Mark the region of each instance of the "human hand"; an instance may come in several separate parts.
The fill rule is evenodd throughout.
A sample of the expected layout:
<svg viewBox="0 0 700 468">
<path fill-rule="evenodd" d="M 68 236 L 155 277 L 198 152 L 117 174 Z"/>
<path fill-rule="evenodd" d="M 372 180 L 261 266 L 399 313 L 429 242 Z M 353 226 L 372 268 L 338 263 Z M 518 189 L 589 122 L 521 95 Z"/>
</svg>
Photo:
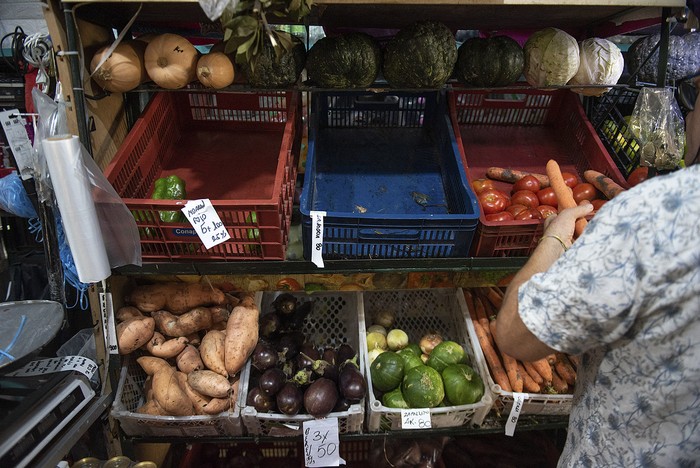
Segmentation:
<svg viewBox="0 0 700 468">
<path fill-rule="evenodd" d="M 577 218 L 582 218 L 590 214 L 593 210 L 593 205 L 589 203 L 585 203 L 575 207 L 565 209 L 556 215 L 550 216 L 545 219 L 543 237 L 548 236 L 557 237 L 565 243 L 568 248 L 573 242 L 573 238 L 575 225 Z"/>
</svg>

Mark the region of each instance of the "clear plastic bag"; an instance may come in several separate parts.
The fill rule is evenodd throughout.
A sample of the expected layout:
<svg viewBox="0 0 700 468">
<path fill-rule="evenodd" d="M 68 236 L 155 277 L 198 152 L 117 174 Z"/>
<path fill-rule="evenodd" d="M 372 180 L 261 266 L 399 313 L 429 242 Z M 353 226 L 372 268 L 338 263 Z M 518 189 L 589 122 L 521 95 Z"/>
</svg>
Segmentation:
<svg viewBox="0 0 700 468">
<path fill-rule="evenodd" d="M 630 129 L 641 145 L 640 165 L 651 166 L 659 170 L 672 170 L 678 168 L 684 154 L 685 137 L 684 122 L 682 114 L 671 89 L 663 88 L 643 88 L 636 102 L 630 121 Z"/>
<path fill-rule="evenodd" d="M 5 211 L 24 218 L 36 218 L 37 214 L 26 192 L 19 176 L 16 172 L 13 172 L 0 179 L 0 208 Z"/>
<path fill-rule="evenodd" d="M 220 18 L 226 8 L 228 7 L 232 10 L 234 10 L 238 4 L 238 0 L 199 0 L 200 6 L 204 12 L 210 20 L 214 21 Z"/>
</svg>

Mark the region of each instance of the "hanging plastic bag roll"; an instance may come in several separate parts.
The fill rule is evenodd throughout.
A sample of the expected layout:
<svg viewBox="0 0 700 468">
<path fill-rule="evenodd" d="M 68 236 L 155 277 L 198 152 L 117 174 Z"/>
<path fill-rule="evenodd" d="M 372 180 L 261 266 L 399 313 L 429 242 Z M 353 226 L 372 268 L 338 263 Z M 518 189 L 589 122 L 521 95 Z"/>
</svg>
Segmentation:
<svg viewBox="0 0 700 468">
<path fill-rule="evenodd" d="M 91 185 L 81 158 L 81 146 L 77 136 L 65 135 L 43 139 L 42 145 L 55 195 L 62 219 L 67 240 L 72 252 L 80 282 L 89 283 L 101 281 L 110 276 L 111 269 L 91 192 Z"/>
</svg>

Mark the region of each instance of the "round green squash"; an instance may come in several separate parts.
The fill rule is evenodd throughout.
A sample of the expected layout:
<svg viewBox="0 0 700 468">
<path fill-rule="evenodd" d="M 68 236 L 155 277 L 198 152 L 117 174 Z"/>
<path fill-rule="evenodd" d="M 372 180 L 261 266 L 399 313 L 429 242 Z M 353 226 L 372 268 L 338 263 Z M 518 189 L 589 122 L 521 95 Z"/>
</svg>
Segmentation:
<svg viewBox="0 0 700 468">
<path fill-rule="evenodd" d="M 467 85 L 477 87 L 497 87 L 511 85 L 519 78 L 523 71 L 524 63 L 524 51 L 516 41 L 506 36 L 497 36 L 490 38 L 470 38 L 463 43 L 458 50 L 458 56 L 455 69 L 458 80 Z"/>
<path fill-rule="evenodd" d="M 373 387 L 378 390 L 384 392 L 388 392 L 395 389 L 400 386 L 404 375 L 404 363 L 403 358 L 394 352 L 386 351 L 376 357 L 370 366 L 370 373 Z"/>
<path fill-rule="evenodd" d="M 402 350 L 397 351 L 397 354 L 401 356 L 404 361 L 404 373 L 410 369 L 417 366 L 424 364 L 421 358 L 413 353 L 413 351 L 406 351 Z"/>
<path fill-rule="evenodd" d="M 452 341 L 442 341 L 432 350 L 426 363 L 426 364 L 441 373 L 449 364 L 455 364 L 464 362 L 465 358 L 465 351 L 461 345 Z"/>
<path fill-rule="evenodd" d="M 473 404 L 480 401 L 484 394 L 484 384 L 480 376 L 469 366 L 465 364 L 451 364 L 444 369 L 441 374 L 445 389 L 446 397 L 453 405 L 464 405 Z"/>
<path fill-rule="evenodd" d="M 335 37 L 325 37 L 316 42 L 309 52 L 306 63 L 307 72 L 310 80 L 317 86 L 332 88 L 346 88 L 369 87 L 375 80 L 381 68 L 382 52 L 376 40 L 367 34 L 359 32 L 351 32 Z"/>
<path fill-rule="evenodd" d="M 412 408 L 432 408 L 437 406 L 441 403 L 445 396 L 445 392 L 442 378 L 439 372 L 428 366 L 422 365 L 413 368 L 408 371 L 404 377 L 402 385 L 402 393 L 407 404 Z"/>
<path fill-rule="evenodd" d="M 409 407 L 404 398 L 401 391 L 400 387 L 386 393 L 382 397 L 382 405 L 386 407 L 391 408 L 408 409 Z"/>
<path fill-rule="evenodd" d="M 417 343 L 409 343 L 406 347 L 398 351 L 401 352 L 409 352 L 413 354 L 418 357 L 422 356 L 422 351 Z"/>
</svg>

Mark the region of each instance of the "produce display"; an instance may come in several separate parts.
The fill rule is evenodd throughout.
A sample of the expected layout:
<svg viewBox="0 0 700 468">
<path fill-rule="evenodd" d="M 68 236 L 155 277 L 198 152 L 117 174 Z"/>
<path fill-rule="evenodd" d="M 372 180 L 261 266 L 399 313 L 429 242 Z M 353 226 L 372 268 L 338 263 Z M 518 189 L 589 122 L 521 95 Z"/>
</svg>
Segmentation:
<svg viewBox="0 0 700 468">
<path fill-rule="evenodd" d="M 566 32 L 559 29 L 550 27 L 537 31 L 529 37 L 524 46 L 524 75 L 529 84 L 536 87 L 547 86 L 564 86 L 576 75 L 580 62 L 578 42 Z"/>
<path fill-rule="evenodd" d="M 397 88 L 434 88 L 443 86 L 451 75 L 457 60 L 457 49 L 455 37 L 452 33 L 444 24 L 434 21 L 419 21 L 400 30 L 386 45 L 383 58 L 383 76 L 391 86 Z"/>
<path fill-rule="evenodd" d="M 118 322 L 116 329 L 119 354 L 138 353 L 137 362 L 147 375 L 144 388 L 145 400 L 134 412 L 156 416 L 178 416 L 215 415 L 229 410 L 237 399 L 239 372 L 252 352 L 257 340 L 259 311 L 250 295 L 235 296 L 209 284 L 193 283 L 157 283 L 136 287 L 124 297 L 126 305 L 118 309 L 115 315 Z"/>
<path fill-rule="evenodd" d="M 370 86 L 375 80 L 381 69 L 382 52 L 376 40 L 368 34 L 357 32 L 353 32 L 335 37 L 325 37 L 316 42 L 309 52 L 306 63 L 306 68 L 309 79 L 314 85 L 330 88 L 360 88 Z"/>
<path fill-rule="evenodd" d="M 251 371 L 249 376 L 246 405 L 254 408 L 259 414 L 276 413 L 287 416 L 306 414 L 315 418 L 321 418 L 330 414 L 347 411 L 351 405 L 358 404 L 365 398 L 367 386 L 364 376 L 359 368 L 357 351 L 346 342 L 333 346 L 313 342 L 313 338 L 304 334 L 305 322 L 316 306 L 314 300 L 299 300 L 290 293 L 282 293 L 272 302 L 271 307 L 260 319 L 260 336 L 251 357 Z"/>
<path fill-rule="evenodd" d="M 211 52 L 201 56 L 197 62 L 196 73 L 197 79 L 207 88 L 221 89 L 231 85 L 234 81 L 235 74 L 234 65 L 229 56 L 222 52 Z"/>
<path fill-rule="evenodd" d="M 119 43 L 98 69 L 97 67 L 103 59 L 110 46 L 106 45 L 97 51 L 90 62 L 90 71 L 94 80 L 104 89 L 111 92 L 125 92 L 130 91 L 149 80 L 145 65 L 145 52 L 147 44 L 139 40 L 127 40 Z"/>
<path fill-rule="evenodd" d="M 692 32 L 684 35 L 671 35 L 669 39 L 667 69 L 667 80 L 677 80 L 700 72 L 700 32 Z M 659 50 L 654 48 L 660 40 L 660 34 L 655 34 L 638 39 L 630 47 L 627 54 L 629 72 L 633 73 L 639 69 L 637 77 L 640 81 L 654 83 L 658 82 Z"/>
<path fill-rule="evenodd" d="M 263 41 L 263 47 L 255 63 L 254 67 L 247 63 L 243 67 L 249 82 L 252 87 L 263 88 L 284 88 L 295 84 L 304 68 L 306 60 L 306 48 L 300 39 L 292 35 L 292 46 L 289 50 L 285 50 L 279 58 L 267 35 Z"/>
<path fill-rule="evenodd" d="M 568 85 L 613 85 L 617 83 L 624 70 L 624 60 L 621 52 L 617 45 L 608 40 L 599 38 L 590 38 L 579 42 L 579 50 L 580 64 L 574 77 L 569 81 Z M 574 88 L 573 91 L 586 96 L 600 96 L 612 88 Z"/>
<path fill-rule="evenodd" d="M 464 290 L 464 294 L 471 320 L 490 371 L 490 375 L 495 383 L 505 392 L 519 392 L 553 394 L 572 394 L 576 379 L 576 368 L 578 364 L 578 358 L 560 353 L 556 353 L 534 362 L 525 362 L 519 361 L 501 352 L 494 341 L 495 319 L 503 300 L 503 292 L 498 288 L 478 288 L 474 293 L 468 290 Z"/>
<path fill-rule="evenodd" d="M 199 56 L 197 49 L 185 38 L 179 35 L 170 33 L 164 33 L 153 38 L 148 44 L 144 54 L 146 71 L 151 80 L 161 87 L 167 89 L 179 89 L 196 79 L 196 67 Z"/>
<path fill-rule="evenodd" d="M 459 47 L 457 62 L 455 68 L 457 79 L 470 86 L 487 87 L 507 86 L 512 84 L 522 75 L 524 64 L 524 54 L 522 49 L 516 41 L 506 36 L 498 36 L 490 38 L 469 38 Z"/>
</svg>

